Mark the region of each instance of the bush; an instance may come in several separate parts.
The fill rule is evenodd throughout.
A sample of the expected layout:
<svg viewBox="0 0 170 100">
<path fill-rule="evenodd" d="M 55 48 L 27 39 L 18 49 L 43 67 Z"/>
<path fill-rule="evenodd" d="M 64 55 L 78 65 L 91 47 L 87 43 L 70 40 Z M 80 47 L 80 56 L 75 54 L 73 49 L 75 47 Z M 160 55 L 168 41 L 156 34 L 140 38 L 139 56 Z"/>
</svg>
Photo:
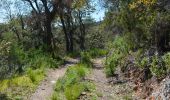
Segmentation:
<svg viewBox="0 0 170 100">
<path fill-rule="evenodd" d="M 140 59 L 136 59 L 135 64 L 141 68 L 145 68 L 145 67 L 149 66 L 149 58 L 148 57 L 144 57 Z"/>
<path fill-rule="evenodd" d="M 115 37 L 113 43 L 112 41 L 111 48 L 109 49 L 114 49 L 120 52 L 120 53 L 127 54 L 128 54 L 131 49 L 132 49 L 131 45 L 128 41 L 128 37 L 127 39 L 125 34 L 125 36 L 119 36 L 119 35 Z"/>
<path fill-rule="evenodd" d="M 86 42 L 87 48 L 104 48 L 105 46 L 106 41 L 107 39 L 105 35 L 103 35 L 103 32 L 99 32 L 99 30 L 96 30 L 98 31 L 93 33 L 87 34 L 86 38 Z"/>
<path fill-rule="evenodd" d="M 107 59 L 105 63 L 105 68 L 106 76 L 109 76 L 107 77 L 112 76 L 113 76 L 115 71 L 116 71 L 116 69 L 119 64 L 121 57 L 121 55 L 116 52 L 118 51 L 115 51 L 114 54 L 113 54 L 108 58 Z"/>
<path fill-rule="evenodd" d="M 43 80 L 45 76 L 44 71 L 43 69 L 31 70 L 33 69 L 28 69 L 27 73 L 25 75 L 13 77 L 9 79 L 7 79 L 0 81 L 0 92 L 5 94 L 10 98 L 18 98 L 18 97 L 22 98 L 24 96 L 28 96 L 29 94 L 30 93 L 35 89 L 40 82 L 41 81 Z"/>
<path fill-rule="evenodd" d="M 170 71 L 170 53 L 166 53 L 163 57 L 163 61 L 164 61 L 167 73 L 169 73 Z"/>
<path fill-rule="evenodd" d="M 159 78 L 164 77 L 162 76 L 166 75 L 166 68 L 163 60 L 162 57 L 160 57 L 156 55 L 152 57 L 152 60 L 150 69 L 152 73 L 152 75 L 157 76 Z"/>
<path fill-rule="evenodd" d="M 67 56 L 72 57 L 70 58 L 75 58 L 79 56 L 80 54 L 80 52 L 78 52 L 74 51 L 74 52 L 68 54 Z"/>
<path fill-rule="evenodd" d="M 66 87 L 65 91 L 65 95 L 67 99 L 68 100 L 76 100 L 81 94 L 85 89 L 85 88 L 84 84 L 80 83 L 76 83 L 78 84 L 75 84 L 69 87 Z"/>
<path fill-rule="evenodd" d="M 129 52 L 130 51 L 130 47 L 128 43 L 126 42 L 125 37 L 116 36 L 113 42 L 111 43 L 110 44 L 107 49 L 108 49 L 109 52 L 108 52 L 105 64 L 105 71 L 107 76 L 113 76 L 116 69 L 118 65 L 120 65 L 122 61 L 121 61 L 125 56 L 126 58 L 126 56 Z"/>
<path fill-rule="evenodd" d="M 149 71 L 150 69 L 152 75 L 157 77 L 159 78 L 163 78 L 168 72 L 169 74 L 170 69 L 169 71 L 169 65 L 170 57 L 168 53 L 164 55 L 163 56 L 154 54 L 155 55 L 150 56 L 150 57 L 145 55 L 141 56 L 142 57 L 137 56 L 135 62 L 136 65 L 143 69 L 148 68 L 149 68 Z"/>
<path fill-rule="evenodd" d="M 9 60 L 8 59 L 10 55 L 11 44 L 12 43 L 8 41 L 4 41 L 4 40 L 0 42 L 0 79 L 5 77 L 8 73 L 9 69 L 8 62 L 9 64 Z"/>
<path fill-rule="evenodd" d="M 104 56 L 107 54 L 107 51 L 103 49 L 94 48 L 92 49 L 91 49 L 88 51 L 90 56 L 93 58 Z"/>
<path fill-rule="evenodd" d="M 26 52 L 28 53 L 26 54 L 30 54 L 28 55 L 29 59 L 28 57 L 29 64 L 26 66 L 33 68 L 33 69 L 44 68 L 56 68 L 63 63 L 65 62 L 61 59 L 57 60 L 59 59 L 53 59 L 51 55 L 47 54 L 44 54 L 42 50 L 41 49 L 37 50 L 36 49 L 32 49 Z"/>
<path fill-rule="evenodd" d="M 33 70 L 30 68 L 29 70 L 28 68 L 27 74 L 28 76 L 34 84 L 38 84 L 43 78 L 44 80 L 45 73 L 43 69 L 39 69 Z"/>
<path fill-rule="evenodd" d="M 83 64 L 88 65 L 86 66 L 91 67 L 92 66 L 91 57 L 89 53 L 87 52 L 81 52 L 81 56 L 80 63 Z"/>
</svg>

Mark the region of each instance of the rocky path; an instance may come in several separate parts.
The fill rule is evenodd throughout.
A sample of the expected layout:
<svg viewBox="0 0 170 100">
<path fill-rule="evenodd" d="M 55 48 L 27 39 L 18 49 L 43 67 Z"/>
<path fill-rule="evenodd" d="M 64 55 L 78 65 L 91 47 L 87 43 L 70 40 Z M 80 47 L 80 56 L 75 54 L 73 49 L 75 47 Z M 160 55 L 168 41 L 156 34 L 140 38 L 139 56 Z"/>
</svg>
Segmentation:
<svg viewBox="0 0 170 100">
<path fill-rule="evenodd" d="M 94 66 L 92 70 L 92 72 L 88 77 L 87 75 L 87 79 L 91 81 L 95 84 L 96 88 L 95 94 L 97 95 L 97 100 L 131 100 L 132 94 L 132 89 L 129 82 L 126 82 L 121 76 L 119 72 L 119 70 L 117 73 L 119 77 L 117 78 L 111 77 L 113 78 L 106 78 L 106 74 L 105 76 L 103 61 L 106 58 L 97 58 L 92 60 Z M 30 100 L 50 100 L 51 94 L 52 96 L 54 86 L 57 80 L 61 77 L 63 77 L 66 71 L 68 66 L 71 66 L 79 62 L 79 60 L 77 59 L 69 59 L 64 66 L 58 69 L 48 71 L 46 79 L 43 81 L 42 82 L 38 88 L 35 92 L 29 99 Z M 81 99 L 84 100 L 90 100 L 88 99 Z"/>
<path fill-rule="evenodd" d="M 91 75 L 87 78 L 90 80 L 96 85 L 96 93 L 98 97 L 97 100 L 129 100 L 131 98 L 132 94 L 132 89 L 130 88 L 130 84 L 124 80 L 118 79 L 118 80 L 115 78 L 109 78 L 111 79 L 106 78 L 106 76 L 104 72 L 104 68 L 103 61 L 105 58 L 98 58 L 93 60 L 94 68 L 93 67 Z M 115 83 L 110 83 L 113 82 Z"/>
<path fill-rule="evenodd" d="M 71 66 L 79 62 L 79 60 L 77 59 L 69 59 L 65 62 L 67 63 L 62 67 L 57 69 L 52 70 L 54 69 L 50 69 L 47 73 L 47 76 L 46 77 L 41 83 L 38 87 L 36 91 L 35 90 L 35 94 L 34 92 L 29 99 L 30 100 L 50 100 L 51 94 L 52 96 L 54 86 L 56 82 L 60 77 L 64 76 L 64 75 L 66 71 L 68 66 Z"/>
</svg>

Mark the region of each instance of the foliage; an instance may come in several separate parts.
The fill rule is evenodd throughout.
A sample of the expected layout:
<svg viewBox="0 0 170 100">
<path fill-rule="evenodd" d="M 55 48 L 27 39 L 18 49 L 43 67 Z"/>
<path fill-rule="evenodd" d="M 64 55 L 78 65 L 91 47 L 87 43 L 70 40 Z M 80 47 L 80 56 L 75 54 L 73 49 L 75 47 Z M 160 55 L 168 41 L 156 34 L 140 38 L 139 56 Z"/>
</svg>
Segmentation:
<svg viewBox="0 0 170 100">
<path fill-rule="evenodd" d="M 149 68 L 151 72 L 152 75 L 158 77 L 158 78 L 162 78 L 169 73 L 169 53 L 164 54 L 163 56 L 159 55 L 154 55 L 149 57 L 147 56 L 138 57 L 140 56 L 135 57 L 138 59 L 135 60 L 135 64 L 139 67 L 143 69 L 145 68 Z"/>
<path fill-rule="evenodd" d="M 169 63 L 170 59 L 170 54 L 168 53 L 167 53 L 162 56 L 153 56 L 152 59 L 151 68 L 150 68 L 153 75 L 155 75 L 160 78 L 163 77 L 169 73 L 170 71 Z"/>
<path fill-rule="evenodd" d="M 27 74 L 28 76 L 34 84 L 38 84 L 43 78 L 44 80 L 44 74 L 45 76 L 44 72 L 45 74 L 44 69 L 35 69 L 37 70 L 28 69 Z"/>
<path fill-rule="evenodd" d="M 9 79 L 5 79 L 1 81 L 0 82 L 0 86 L 1 84 L 0 91 L 1 93 L 8 94 L 6 95 L 10 98 L 15 98 L 20 97 L 22 98 L 28 96 L 29 94 L 30 93 L 35 89 L 42 79 L 44 79 L 45 75 L 43 69 L 39 69 L 35 70 L 29 69 L 27 73 L 25 75 L 19 76 L 14 77 Z"/>
<path fill-rule="evenodd" d="M 158 78 L 162 77 L 166 75 L 166 69 L 164 63 L 164 62 L 161 57 L 160 59 L 159 56 L 156 55 L 152 57 L 152 60 L 150 69 L 153 75 L 157 76 Z"/>
<path fill-rule="evenodd" d="M 94 33 L 92 32 L 96 30 L 94 30 L 89 34 L 87 34 L 86 38 L 87 36 L 87 42 L 86 40 L 87 47 L 91 49 L 96 48 L 104 48 L 106 43 L 107 39 L 105 35 L 102 35 L 104 34 L 98 31 L 102 29 L 98 29 L 97 32 Z"/>
<path fill-rule="evenodd" d="M 59 66 L 59 65 L 63 63 L 63 60 L 60 60 L 54 59 L 48 54 L 42 53 L 44 52 L 40 49 L 34 49 L 24 50 L 24 47 L 14 42 L 13 43 L 9 42 L 5 42 L 5 40 L 1 42 L 1 52 L 0 50 L 1 57 L 0 62 L 4 62 L 0 64 L 0 74 L 2 74 L 0 78 L 0 92 L 5 94 L 9 97 L 11 98 L 20 97 L 25 97 L 29 95 L 29 93 L 33 92 L 33 91 L 42 80 L 44 79 L 45 75 L 45 70 L 48 68 L 55 68 Z M 22 72 L 18 71 L 21 70 Z"/>
<path fill-rule="evenodd" d="M 167 53 L 163 56 L 163 61 L 164 61 L 167 73 L 169 73 L 170 71 L 170 53 L 169 52 Z"/>
<path fill-rule="evenodd" d="M 135 62 L 134 62 L 137 66 L 141 68 L 145 68 L 149 66 L 150 61 L 149 57 L 145 56 L 143 56 L 143 50 L 139 50 L 133 54 L 134 58 L 135 58 Z"/>
<path fill-rule="evenodd" d="M 9 63 L 8 60 L 10 54 L 11 42 L 1 41 L 0 44 L 0 73 L 1 71 L 0 75 L 1 77 L 6 75 L 6 72 L 8 69 L 7 70 L 8 66 L 7 64 Z"/>
<path fill-rule="evenodd" d="M 168 49 L 169 51 L 169 46 L 167 41 L 169 41 L 169 36 L 168 34 L 170 31 L 167 27 L 169 27 L 170 23 L 169 19 L 169 12 L 168 8 L 165 8 L 169 5 L 164 3 L 163 1 L 155 0 L 127 0 L 129 1 L 120 0 L 118 1 L 110 1 L 112 4 L 110 8 L 107 9 L 109 10 L 108 13 L 106 15 L 105 22 L 107 23 L 106 26 L 107 27 L 108 25 L 112 25 L 111 28 L 118 28 L 117 31 L 118 34 L 126 34 L 127 38 L 127 39 L 131 44 L 131 46 L 133 46 L 135 50 L 141 48 L 147 48 L 147 49 L 151 46 L 157 46 L 160 52 L 164 52 Z M 118 6 L 113 6 L 117 4 Z M 166 26 L 165 24 L 166 22 Z"/>
<path fill-rule="evenodd" d="M 129 57 L 125 58 L 126 55 L 131 56 L 131 57 L 136 59 L 134 59 L 134 63 L 132 62 L 134 66 L 138 66 L 143 70 L 147 69 L 148 71 L 152 73 L 148 73 L 151 74 L 158 77 L 158 78 L 163 77 L 168 73 L 169 73 L 169 66 L 168 60 L 169 62 L 169 56 L 165 53 L 169 52 L 170 48 L 169 41 L 169 34 L 170 30 L 167 28 L 170 26 L 169 13 L 168 3 L 163 3 L 166 1 L 154 0 L 119 0 L 117 1 L 105 0 L 110 2 L 112 4 L 107 6 L 108 7 L 108 11 L 104 20 L 104 24 L 106 28 L 111 29 L 116 29 L 117 34 L 120 34 L 120 38 L 115 39 L 115 45 L 113 42 L 109 47 L 108 45 L 109 51 L 108 55 L 112 55 L 107 58 L 106 65 L 106 71 L 108 75 L 113 74 L 115 69 L 117 66 L 121 66 L 122 58 L 126 63 L 126 59 L 130 59 Z M 151 50 L 152 46 L 153 47 L 155 48 Z"/>
<path fill-rule="evenodd" d="M 117 36 L 116 38 L 115 36 L 115 39 L 110 45 L 108 49 L 109 52 L 108 55 L 106 59 L 105 66 L 105 71 L 107 76 L 113 76 L 116 69 L 121 63 L 122 58 L 125 57 L 128 53 L 130 49 L 128 48 L 130 48 L 128 43 L 126 42 L 124 37 Z"/>
<path fill-rule="evenodd" d="M 94 48 L 92 49 L 91 49 L 87 51 L 92 58 L 94 58 L 104 56 L 107 54 L 107 51 L 103 49 Z"/>
<path fill-rule="evenodd" d="M 52 100 L 63 100 L 61 99 L 66 98 L 68 100 L 74 100 L 78 98 L 81 94 L 82 92 L 87 91 L 91 91 L 93 88 L 94 90 L 93 85 L 90 84 L 90 83 L 83 80 L 85 76 L 89 73 L 89 69 L 87 69 L 86 65 L 80 64 L 73 66 L 68 68 L 68 69 L 64 77 L 60 78 L 57 82 L 55 87 L 55 91 L 52 97 Z"/>
<path fill-rule="evenodd" d="M 65 91 L 65 95 L 67 99 L 68 100 L 74 100 L 78 98 L 85 89 L 84 85 L 80 83 L 76 84 L 75 84 L 70 87 L 67 87 Z"/>
<path fill-rule="evenodd" d="M 53 59 L 51 55 L 43 53 L 44 52 L 40 49 L 32 49 L 26 50 L 25 51 L 23 46 L 18 44 L 14 42 L 13 43 L 8 41 L 3 40 L 0 45 L 1 46 L 0 50 L 1 49 L 0 53 L 1 57 L 0 62 L 1 62 L 0 67 L 0 71 L 2 75 L 1 74 L 1 78 L 9 77 L 16 73 L 22 74 L 27 68 L 39 69 L 37 68 L 56 68 L 65 61 L 61 60 L 63 59 Z M 7 74 L 11 73 L 10 74 L 10 75 Z"/>
<path fill-rule="evenodd" d="M 87 65 L 89 67 L 91 67 L 92 66 L 91 57 L 89 53 L 90 52 L 81 52 L 81 56 L 80 63 Z"/>
<path fill-rule="evenodd" d="M 70 53 L 66 56 L 72 57 L 70 58 L 75 58 L 79 56 L 80 54 L 80 52 L 77 52 L 75 51 Z"/>
<path fill-rule="evenodd" d="M 113 76 L 115 71 L 116 71 L 116 69 L 120 63 L 121 58 L 121 54 L 120 56 L 116 50 L 109 58 L 107 58 L 105 65 L 105 71 L 107 76 Z"/>
<path fill-rule="evenodd" d="M 34 69 L 41 68 L 41 67 L 48 68 L 56 68 L 64 62 L 62 59 L 57 60 L 59 59 L 53 59 L 51 55 L 47 54 L 44 54 L 42 50 L 41 52 L 41 48 L 40 50 L 33 50 L 35 49 L 28 51 L 29 60 L 29 64 L 28 65 Z"/>
</svg>

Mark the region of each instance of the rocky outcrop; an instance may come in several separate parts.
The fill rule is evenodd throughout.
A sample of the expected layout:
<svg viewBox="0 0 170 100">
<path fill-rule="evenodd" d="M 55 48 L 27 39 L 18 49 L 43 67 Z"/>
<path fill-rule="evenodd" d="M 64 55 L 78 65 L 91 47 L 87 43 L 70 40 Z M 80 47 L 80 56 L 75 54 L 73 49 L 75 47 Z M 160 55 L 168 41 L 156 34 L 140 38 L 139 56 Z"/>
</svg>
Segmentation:
<svg viewBox="0 0 170 100">
<path fill-rule="evenodd" d="M 150 97 L 149 96 L 147 100 L 170 100 L 170 77 L 168 77 L 163 80 L 162 81 L 158 87 L 155 87 Z"/>
</svg>

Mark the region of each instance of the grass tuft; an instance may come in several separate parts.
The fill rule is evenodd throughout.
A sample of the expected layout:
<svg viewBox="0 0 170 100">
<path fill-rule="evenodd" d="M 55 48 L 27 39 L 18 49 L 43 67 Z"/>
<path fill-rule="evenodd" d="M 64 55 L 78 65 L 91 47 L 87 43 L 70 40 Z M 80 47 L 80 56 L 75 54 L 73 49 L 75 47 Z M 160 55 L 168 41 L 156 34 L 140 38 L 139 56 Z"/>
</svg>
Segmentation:
<svg viewBox="0 0 170 100">
<path fill-rule="evenodd" d="M 66 100 L 64 99 L 70 100 L 74 100 L 78 99 L 78 98 L 81 94 L 82 92 L 87 91 L 92 91 L 94 88 L 95 90 L 94 85 L 93 86 L 90 82 L 86 82 L 84 79 L 85 77 L 89 72 L 88 66 L 87 68 L 86 66 L 88 65 L 81 64 L 77 64 L 77 65 L 69 67 L 64 77 L 60 78 L 57 82 L 55 88 L 55 92 L 53 93 L 52 100 Z"/>
</svg>

